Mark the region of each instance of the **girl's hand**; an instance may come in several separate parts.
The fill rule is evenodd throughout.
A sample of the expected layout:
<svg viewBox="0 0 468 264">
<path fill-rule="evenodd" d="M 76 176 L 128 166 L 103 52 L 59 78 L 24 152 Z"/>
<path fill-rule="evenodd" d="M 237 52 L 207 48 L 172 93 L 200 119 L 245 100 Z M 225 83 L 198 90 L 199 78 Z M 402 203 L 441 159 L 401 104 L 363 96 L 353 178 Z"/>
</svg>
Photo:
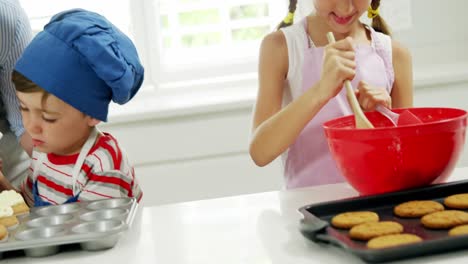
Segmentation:
<svg viewBox="0 0 468 264">
<path fill-rule="evenodd" d="M 373 87 L 362 80 L 358 85 L 358 89 L 356 93 L 357 98 L 360 105 L 364 111 L 374 111 L 378 104 L 380 104 L 390 109 L 391 109 L 392 105 L 391 97 L 384 88 L 379 88 Z"/>
<path fill-rule="evenodd" d="M 329 99 L 336 96 L 342 88 L 345 80 L 350 80 L 354 79 L 356 66 L 355 59 L 355 55 L 351 36 L 344 39 L 328 45 L 325 47 L 323 68 L 318 87 L 319 93 L 326 98 Z"/>
</svg>

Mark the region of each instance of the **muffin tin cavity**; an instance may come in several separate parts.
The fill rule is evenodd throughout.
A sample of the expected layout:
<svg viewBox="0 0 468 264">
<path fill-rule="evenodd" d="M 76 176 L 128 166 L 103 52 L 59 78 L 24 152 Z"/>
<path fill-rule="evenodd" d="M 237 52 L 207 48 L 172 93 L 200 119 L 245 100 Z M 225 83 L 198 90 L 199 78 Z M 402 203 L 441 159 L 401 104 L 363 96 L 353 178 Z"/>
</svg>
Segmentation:
<svg viewBox="0 0 468 264">
<path fill-rule="evenodd" d="M 77 225 L 77 226 L 73 227 L 72 232 L 81 233 L 102 233 L 111 231 L 116 230 L 122 227 L 123 226 L 123 222 L 122 221 L 114 220 L 106 220 L 104 221 L 90 222 Z"/>
<path fill-rule="evenodd" d="M 127 216 L 128 214 L 128 210 L 126 209 L 104 209 L 106 210 L 93 211 L 85 213 L 79 217 L 85 221 L 94 221 L 112 219 L 124 220 Z"/>
<path fill-rule="evenodd" d="M 30 213 L 19 218 L 19 224 L 14 230 L 8 230 L 8 237 L 4 241 L 0 241 L 0 259 L 3 252 L 18 250 L 23 250 L 27 256 L 34 257 L 42 257 L 51 255 L 60 251 L 62 245 L 71 244 L 79 244 L 82 249 L 92 251 L 101 250 L 111 248 L 115 245 L 123 232 L 130 228 L 137 210 L 138 206 L 135 198 L 115 198 L 111 199 L 84 202 L 80 202 L 60 205 L 31 208 Z"/>
<path fill-rule="evenodd" d="M 57 215 L 40 217 L 30 220 L 26 222 L 26 225 L 30 227 L 36 227 L 51 226 L 62 225 L 72 220 L 74 216 L 70 215 L 65 215 Z"/>
<path fill-rule="evenodd" d="M 86 207 L 91 210 L 108 209 L 124 207 L 128 207 L 132 202 L 132 198 L 120 198 L 116 199 L 111 199 L 98 201 L 92 202 Z"/>
<path fill-rule="evenodd" d="M 69 203 L 71 204 L 66 204 L 55 206 L 48 206 L 40 207 L 36 210 L 36 214 L 43 216 L 55 215 L 62 214 L 68 214 L 76 212 L 80 209 L 80 205 L 77 203 Z"/>
<path fill-rule="evenodd" d="M 63 227 L 40 227 L 36 228 L 28 229 L 18 232 L 15 237 L 20 240 L 26 241 L 42 239 L 54 237 L 59 236 L 64 233 L 65 233 L 65 228 Z"/>
</svg>

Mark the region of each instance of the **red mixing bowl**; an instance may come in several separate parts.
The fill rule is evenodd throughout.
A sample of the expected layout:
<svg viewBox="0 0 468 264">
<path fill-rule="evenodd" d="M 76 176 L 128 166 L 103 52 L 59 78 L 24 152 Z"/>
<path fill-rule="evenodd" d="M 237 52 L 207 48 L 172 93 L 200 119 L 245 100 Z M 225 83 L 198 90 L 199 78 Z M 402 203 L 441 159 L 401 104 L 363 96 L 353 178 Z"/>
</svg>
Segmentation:
<svg viewBox="0 0 468 264">
<path fill-rule="evenodd" d="M 405 110 L 409 110 L 421 120 L 423 124 L 393 127 L 390 121 L 377 112 L 366 113 L 367 118 L 377 127 L 373 129 L 355 129 L 354 116 L 346 116 L 326 122 L 324 127 L 329 147 L 339 169 L 350 184 L 363 195 L 375 194 L 423 186 L 433 183 L 444 182 L 453 170 L 464 147 L 468 115 L 467 111 L 453 108 L 412 108 L 408 109 L 393 109 L 397 114 Z"/>
</svg>

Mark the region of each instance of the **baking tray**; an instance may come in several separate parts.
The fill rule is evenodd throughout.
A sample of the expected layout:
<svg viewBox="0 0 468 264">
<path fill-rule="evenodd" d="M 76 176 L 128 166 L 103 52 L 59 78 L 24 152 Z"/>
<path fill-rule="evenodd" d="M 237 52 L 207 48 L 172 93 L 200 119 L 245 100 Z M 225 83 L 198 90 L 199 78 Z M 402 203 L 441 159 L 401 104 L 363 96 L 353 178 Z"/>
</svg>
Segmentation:
<svg viewBox="0 0 468 264">
<path fill-rule="evenodd" d="M 92 251 L 101 250 L 111 248 L 116 244 L 121 234 L 131 226 L 138 207 L 138 205 L 135 198 L 114 198 L 108 199 L 51 206 L 35 207 L 30 209 L 30 213 L 18 216 L 19 224 L 15 227 L 8 229 L 9 236 L 0 243 L 0 254 L 11 251 L 19 250 L 23 250 L 26 255 L 32 257 L 42 257 L 52 255 L 60 251 L 62 246 L 72 244 L 79 244 L 82 249 Z"/>
<path fill-rule="evenodd" d="M 315 242 L 331 244 L 359 257 L 367 262 L 376 263 L 412 257 L 468 248 L 468 235 L 449 237 L 446 229 L 438 230 L 428 229 L 422 226 L 419 218 L 411 219 L 399 217 L 393 214 L 393 208 L 400 203 L 415 200 L 433 200 L 443 203 L 443 199 L 450 195 L 468 192 L 468 179 L 449 183 L 439 184 L 421 188 L 370 196 L 366 196 L 303 206 L 299 210 L 303 217 L 300 222 L 300 231 L 307 238 Z M 332 217 L 340 213 L 351 211 L 362 211 L 362 209 L 378 213 L 381 221 L 396 221 L 403 225 L 405 233 L 413 233 L 423 238 L 423 242 L 382 249 L 368 249 L 365 242 L 354 240 L 348 236 L 348 230 L 334 228 L 330 223 Z"/>
</svg>

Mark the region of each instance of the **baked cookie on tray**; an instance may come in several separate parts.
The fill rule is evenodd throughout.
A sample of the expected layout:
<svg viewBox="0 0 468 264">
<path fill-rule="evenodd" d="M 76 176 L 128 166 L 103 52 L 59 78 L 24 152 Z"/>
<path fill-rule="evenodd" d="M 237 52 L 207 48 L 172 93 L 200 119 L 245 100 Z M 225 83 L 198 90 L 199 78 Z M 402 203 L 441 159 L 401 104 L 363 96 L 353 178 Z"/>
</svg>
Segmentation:
<svg viewBox="0 0 468 264">
<path fill-rule="evenodd" d="M 373 238 L 367 242 L 367 247 L 371 249 L 378 249 L 396 246 L 410 244 L 420 242 L 423 240 L 418 236 L 413 234 L 404 233 L 402 234 L 394 234 L 381 236 Z"/>
<path fill-rule="evenodd" d="M 468 193 L 463 193 L 461 194 L 457 194 L 449 196 L 444 199 L 444 204 L 448 207 L 456 209 L 468 209 Z"/>
<path fill-rule="evenodd" d="M 374 222 L 361 224 L 354 227 L 350 229 L 349 234 L 350 237 L 357 240 L 368 240 L 380 236 L 394 234 L 398 234 L 403 232 L 403 226 L 399 223 L 391 221 L 384 221 L 380 222 Z"/>
<path fill-rule="evenodd" d="M 426 215 L 421 218 L 421 222 L 425 227 L 435 229 L 445 229 L 454 227 L 459 225 L 468 224 L 468 213 L 463 211 L 455 210 L 446 210 L 432 213 Z"/>
<path fill-rule="evenodd" d="M 332 225 L 335 227 L 343 229 L 348 229 L 360 224 L 370 222 L 378 222 L 379 220 L 379 216 L 375 212 L 367 211 L 357 211 L 353 212 L 347 212 L 339 214 L 333 217 L 331 221 Z"/>
<path fill-rule="evenodd" d="M 468 235 L 468 224 L 464 225 L 457 226 L 449 230 L 449 235 L 452 236 L 464 235 Z"/>
<path fill-rule="evenodd" d="M 423 216 L 427 214 L 435 212 L 444 210 L 444 206 L 440 203 L 435 201 L 429 200 L 416 200 L 414 201 L 410 201 L 402 203 L 394 207 L 394 214 L 401 217 L 408 218 L 414 218 Z"/>
</svg>

